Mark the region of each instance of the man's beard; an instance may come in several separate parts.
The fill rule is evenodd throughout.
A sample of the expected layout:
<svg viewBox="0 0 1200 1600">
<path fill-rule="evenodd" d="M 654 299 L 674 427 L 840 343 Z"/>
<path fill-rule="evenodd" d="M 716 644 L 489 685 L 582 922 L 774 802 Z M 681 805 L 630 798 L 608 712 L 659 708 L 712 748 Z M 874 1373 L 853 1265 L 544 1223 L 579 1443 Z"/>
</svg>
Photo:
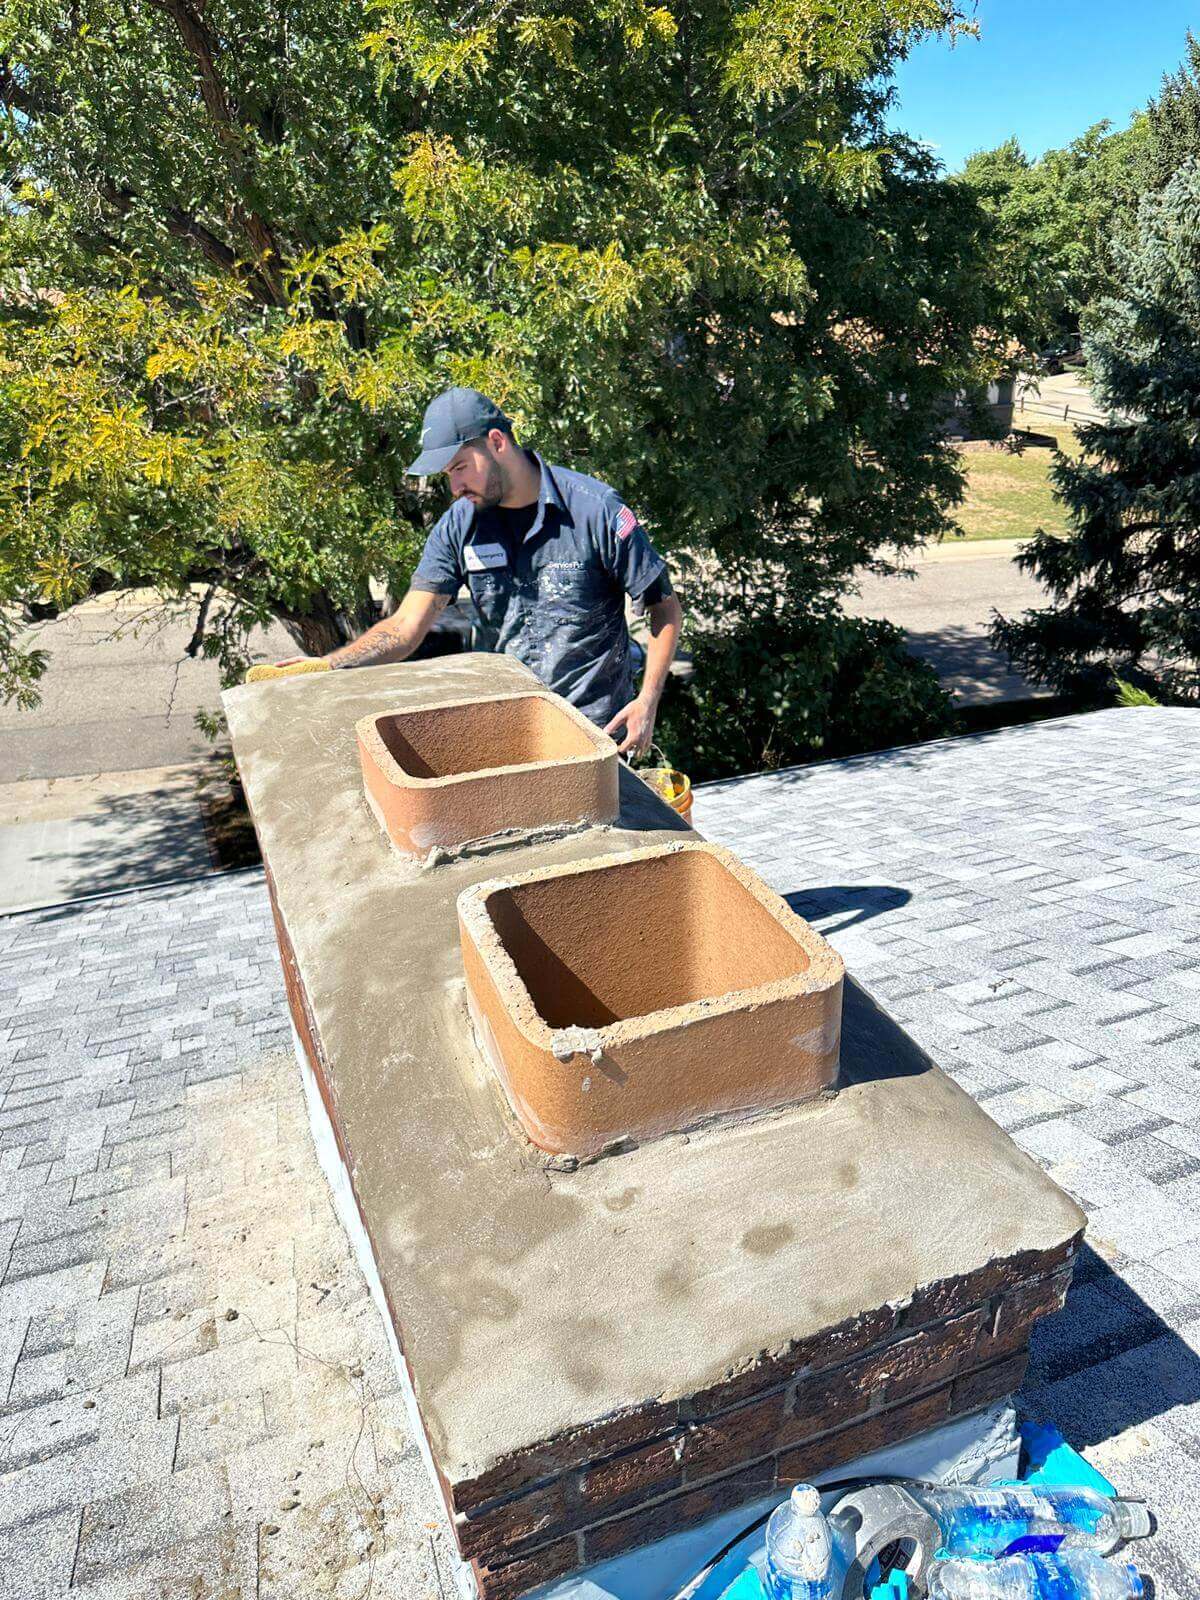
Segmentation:
<svg viewBox="0 0 1200 1600">
<path fill-rule="evenodd" d="M 507 486 L 499 464 L 493 458 L 489 463 L 488 472 L 482 491 L 468 492 L 465 497 L 470 498 L 479 510 L 489 510 L 499 505 Z"/>
</svg>

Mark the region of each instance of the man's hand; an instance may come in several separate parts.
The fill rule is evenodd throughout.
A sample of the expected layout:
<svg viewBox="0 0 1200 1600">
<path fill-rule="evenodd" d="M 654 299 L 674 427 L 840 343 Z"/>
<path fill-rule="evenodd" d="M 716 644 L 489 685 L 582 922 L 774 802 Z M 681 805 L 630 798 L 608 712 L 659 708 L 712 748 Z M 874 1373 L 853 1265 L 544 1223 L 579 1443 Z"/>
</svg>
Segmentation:
<svg viewBox="0 0 1200 1600">
<path fill-rule="evenodd" d="M 616 730 L 624 725 L 625 736 L 618 746 L 620 753 L 633 757 L 646 754 L 651 746 L 657 710 L 679 637 L 682 615 L 678 599 L 673 593 L 646 607 L 651 634 L 646 653 L 646 662 L 640 694 L 611 719 L 604 729 L 605 734 L 614 735 Z"/>
<path fill-rule="evenodd" d="M 651 746 L 656 717 L 657 703 L 643 696 L 638 696 L 617 713 L 603 729 L 606 734 L 615 737 L 618 729 L 625 726 L 625 738 L 617 744 L 619 752 L 633 757 L 646 754 Z"/>
</svg>

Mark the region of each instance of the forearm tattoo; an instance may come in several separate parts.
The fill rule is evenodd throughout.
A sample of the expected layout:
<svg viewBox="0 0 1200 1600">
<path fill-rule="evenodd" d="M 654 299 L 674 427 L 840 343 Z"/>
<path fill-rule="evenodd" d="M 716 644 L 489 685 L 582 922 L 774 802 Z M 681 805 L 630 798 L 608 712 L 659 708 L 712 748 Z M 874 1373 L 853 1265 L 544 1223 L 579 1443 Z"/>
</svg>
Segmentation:
<svg viewBox="0 0 1200 1600">
<path fill-rule="evenodd" d="M 392 626 L 398 619 L 393 617 L 378 625 L 356 640 L 338 650 L 335 665 L 340 668 L 360 667 L 403 658 L 414 650 L 422 637 L 414 637 L 410 629 L 401 630 Z M 437 594 L 429 597 L 432 602 L 431 624 L 450 604 L 452 596 Z"/>
</svg>

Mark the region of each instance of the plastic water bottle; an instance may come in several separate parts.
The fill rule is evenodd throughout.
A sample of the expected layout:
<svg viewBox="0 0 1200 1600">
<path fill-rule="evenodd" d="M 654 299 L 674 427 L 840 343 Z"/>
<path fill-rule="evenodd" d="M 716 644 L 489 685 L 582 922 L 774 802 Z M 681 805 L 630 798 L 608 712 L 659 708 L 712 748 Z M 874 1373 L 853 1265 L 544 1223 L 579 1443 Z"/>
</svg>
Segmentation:
<svg viewBox="0 0 1200 1600">
<path fill-rule="evenodd" d="M 1007 1557 L 997 1560 L 946 1559 L 935 1562 L 929 1572 L 928 1600 L 1140 1600 L 1144 1592 L 1141 1578 L 1135 1566 L 1109 1563 L 1093 1551 L 1073 1550 L 1054 1555 L 1034 1554 Z"/>
<path fill-rule="evenodd" d="M 766 1587 L 771 1600 L 833 1600 L 838 1588 L 835 1576 L 835 1547 L 831 1529 L 821 1510 L 819 1490 L 810 1485 L 798 1485 L 792 1489 L 790 1497 L 771 1514 L 766 1531 Z"/>
<path fill-rule="evenodd" d="M 1148 1508 L 1137 1502 L 1114 1499 L 1082 1486 L 1057 1488 L 1027 1485 L 987 1489 L 951 1487 L 933 1488 L 906 1484 L 906 1491 L 931 1514 L 941 1529 L 943 1553 L 954 1557 L 1018 1555 L 1025 1552 L 1051 1554 L 1061 1550 L 1084 1549 L 1108 1554 L 1124 1539 L 1145 1537 L 1152 1529 Z"/>
</svg>

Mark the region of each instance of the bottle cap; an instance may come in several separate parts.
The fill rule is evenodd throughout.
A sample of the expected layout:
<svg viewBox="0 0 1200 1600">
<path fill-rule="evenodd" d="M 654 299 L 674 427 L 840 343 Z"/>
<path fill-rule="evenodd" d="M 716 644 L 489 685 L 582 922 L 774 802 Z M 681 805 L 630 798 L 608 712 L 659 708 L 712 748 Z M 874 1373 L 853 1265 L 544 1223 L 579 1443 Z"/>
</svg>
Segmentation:
<svg viewBox="0 0 1200 1600">
<path fill-rule="evenodd" d="M 1142 1502 L 1118 1499 L 1113 1502 L 1112 1511 L 1114 1525 L 1124 1539 L 1137 1539 L 1146 1537 L 1152 1532 L 1153 1522 L 1148 1507 Z"/>
<path fill-rule="evenodd" d="M 812 1515 L 820 1511 L 820 1493 L 813 1485 L 800 1484 L 793 1487 L 790 1498 L 791 1508 L 796 1512 L 803 1515 Z"/>
</svg>

